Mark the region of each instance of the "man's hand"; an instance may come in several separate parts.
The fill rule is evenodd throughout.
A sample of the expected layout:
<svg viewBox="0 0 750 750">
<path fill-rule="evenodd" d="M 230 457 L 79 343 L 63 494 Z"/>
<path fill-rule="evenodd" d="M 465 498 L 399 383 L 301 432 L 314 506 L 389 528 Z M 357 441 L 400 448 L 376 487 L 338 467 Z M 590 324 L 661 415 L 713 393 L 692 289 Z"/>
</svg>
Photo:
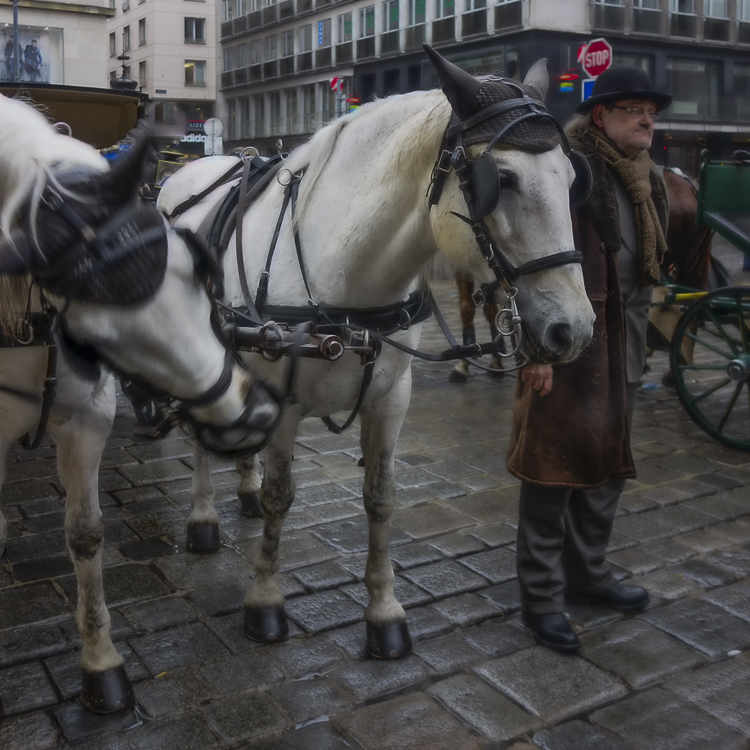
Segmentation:
<svg viewBox="0 0 750 750">
<path fill-rule="evenodd" d="M 551 391 L 553 382 L 553 369 L 551 365 L 530 364 L 521 369 L 521 376 L 524 382 L 539 392 L 540 397 L 544 397 Z"/>
</svg>

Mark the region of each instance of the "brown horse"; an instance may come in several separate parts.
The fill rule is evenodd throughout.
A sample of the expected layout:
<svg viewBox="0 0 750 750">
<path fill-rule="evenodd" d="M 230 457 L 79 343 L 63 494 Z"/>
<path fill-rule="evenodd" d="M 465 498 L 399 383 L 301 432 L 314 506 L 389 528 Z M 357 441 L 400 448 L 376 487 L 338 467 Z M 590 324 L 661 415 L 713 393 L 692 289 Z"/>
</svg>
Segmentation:
<svg viewBox="0 0 750 750">
<path fill-rule="evenodd" d="M 676 284 L 698 290 L 705 290 L 708 286 L 711 263 L 711 243 L 714 232 L 709 227 L 696 225 L 698 187 L 696 182 L 678 170 L 664 167 L 663 172 L 669 203 L 669 224 L 667 238 L 668 249 L 661 265 L 662 277 Z M 651 349 L 668 349 L 682 310 L 675 305 L 651 307 L 649 326 L 649 345 Z M 456 275 L 464 345 L 477 341 L 474 326 L 475 306 L 471 297 L 474 290 L 474 280 L 470 275 L 459 271 Z M 449 380 L 456 382 L 465 382 L 469 374 L 469 361 L 461 360 L 450 373 Z M 483 309 L 493 340 L 498 333 L 494 323 L 498 308 L 495 304 L 485 303 Z M 665 287 L 655 287 L 654 302 L 662 301 L 666 295 Z M 502 374 L 503 365 L 500 357 L 494 356 L 490 367 Z M 692 359 L 692 352 L 683 350 L 683 359 Z"/>
</svg>

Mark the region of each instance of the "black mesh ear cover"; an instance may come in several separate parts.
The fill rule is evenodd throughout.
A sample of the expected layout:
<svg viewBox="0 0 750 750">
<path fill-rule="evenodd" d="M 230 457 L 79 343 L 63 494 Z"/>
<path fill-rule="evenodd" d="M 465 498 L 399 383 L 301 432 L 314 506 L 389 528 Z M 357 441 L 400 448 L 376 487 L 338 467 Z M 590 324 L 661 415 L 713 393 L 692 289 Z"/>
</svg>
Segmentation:
<svg viewBox="0 0 750 750">
<path fill-rule="evenodd" d="M 471 191 L 478 218 L 483 217 L 494 212 L 498 204 L 500 196 L 500 184 L 497 164 L 489 152 L 484 151 L 469 162 L 470 172 Z"/>
<path fill-rule="evenodd" d="M 572 205 L 577 207 L 585 203 L 590 195 L 592 188 L 592 175 L 590 166 L 586 158 L 580 152 L 574 151 L 570 151 L 569 156 L 575 172 L 575 178 L 570 190 L 570 200 Z"/>
</svg>

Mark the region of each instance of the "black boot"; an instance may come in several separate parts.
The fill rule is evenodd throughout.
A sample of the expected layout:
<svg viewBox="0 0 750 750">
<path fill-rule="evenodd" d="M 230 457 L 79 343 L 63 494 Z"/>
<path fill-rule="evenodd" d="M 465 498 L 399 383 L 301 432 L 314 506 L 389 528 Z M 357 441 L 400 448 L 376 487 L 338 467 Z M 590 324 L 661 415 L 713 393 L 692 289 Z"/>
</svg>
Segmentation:
<svg viewBox="0 0 750 750">
<path fill-rule="evenodd" d="M 647 591 L 641 587 L 624 585 L 620 583 L 616 583 L 604 591 L 593 594 L 566 592 L 565 597 L 568 602 L 576 604 L 593 604 L 609 608 L 618 611 L 632 611 L 645 608 L 650 603 L 650 597 Z"/>
<path fill-rule="evenodd" d="M 532 633 L 537 643 L 553 650 L 569 653 L 577 651 L 581 648 L 581 643 L 563 613 L 539 614 L 531 614 L 523 612 L 522 617 L 523 623 Z"/>
</svg>

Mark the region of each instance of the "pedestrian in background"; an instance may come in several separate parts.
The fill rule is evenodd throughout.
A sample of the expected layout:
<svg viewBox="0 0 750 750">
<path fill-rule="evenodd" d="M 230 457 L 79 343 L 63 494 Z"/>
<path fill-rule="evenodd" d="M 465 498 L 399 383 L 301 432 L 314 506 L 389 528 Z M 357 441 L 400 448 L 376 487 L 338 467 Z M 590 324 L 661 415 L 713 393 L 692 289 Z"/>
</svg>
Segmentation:
<svg viewBox="0 0 750 750">
<path fill-rule="evenodd" d="M 650 602 L 645 589 L 616 582 L 605 559 L 618 501 L 627 478 L 636 476 L 629 443 L 636 389 L 645 365 L 646 331 L 652 286 L 660 281 L 659 265 L 666 249 L 667 199 L 663 178 L 648 156 L 658 112 L 671 103 L 671 96 L 653 90 L 648 74 L 638 67 L 616 66 L 596 78 L 591 98 L 583 102 L 566 130 L 572 147 L 585 155 L 592 169 L 593 187 L 589 199 L 572 213 L 576 249 L 582 252 L 585 287 L 597 316 L 592 343 L 574 363 L 562 365 L 528 365 L 518 379 L 508 463 L 510 471 L 521 480 L 517 554 L 523 621 L 540 644 L 559 651 L 577 651 L 581 643 L 564 615 L 565 601 L 599 605 L 622 611 L 640 610 Z"/>
</svg>

